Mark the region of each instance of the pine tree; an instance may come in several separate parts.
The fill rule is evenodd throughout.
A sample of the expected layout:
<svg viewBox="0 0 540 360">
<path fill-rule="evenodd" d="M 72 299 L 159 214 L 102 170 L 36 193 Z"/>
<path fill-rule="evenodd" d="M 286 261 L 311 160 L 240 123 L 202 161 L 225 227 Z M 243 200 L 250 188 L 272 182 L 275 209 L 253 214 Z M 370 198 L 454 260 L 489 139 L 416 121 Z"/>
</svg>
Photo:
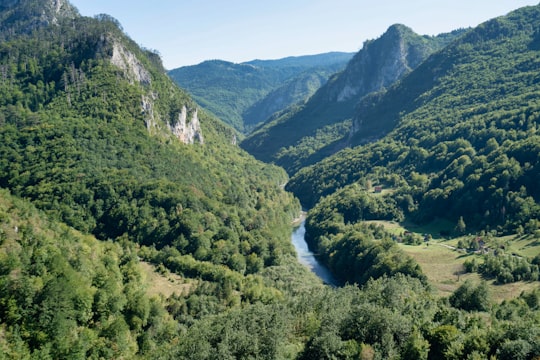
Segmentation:
<svg viewBox="0 0 540 360">
<path fill-rule="evenodd" d="M 464 234 L 466 230 L 466 225 L 462 216 L 460 216 L 456 225 L 455 230 L 457 232 L 460 234 Z"/>
</svg>

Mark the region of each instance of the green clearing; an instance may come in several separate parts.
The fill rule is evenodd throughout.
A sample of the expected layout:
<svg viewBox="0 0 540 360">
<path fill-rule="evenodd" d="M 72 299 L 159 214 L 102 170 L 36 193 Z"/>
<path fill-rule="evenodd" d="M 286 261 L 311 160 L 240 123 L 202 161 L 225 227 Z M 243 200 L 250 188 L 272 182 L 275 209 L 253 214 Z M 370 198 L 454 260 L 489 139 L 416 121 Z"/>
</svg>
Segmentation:
<svg viewBox="0 0 540 360">
<path fill-rule="evenodd" d="M 372 223 L 384 226 L 385 230 L 397 235 L 401 235 L 407 231 L 419 234 L 419 235 L 428 234 L 434 239 L 444 239 L 441 234 L 451 233 L 455 225 L 444 219 L 436 219 L 425 225 L 418 225 L 408 221 L 402 223 L 398 223 L 394 221 L 374 220 L 366 221 L 366 223 Z"/>
<path fill-rule="evenodd" d="M 196 286 L 196 281 L 184 278 L 174 273 L 167 271 L 160 273 L 155 266 L 147 262 L 142 261 L 138 263 L 144 277 L 145 282 L 147 285 L 146 292 L 148 296 L 158 296 L 162 295 L 165 299 L 174 294 L 178 295 L 187 294 Z"/>
<path fill-rule="evenodd" d="M 442 239 L 452 232 L 456 224 L 452 223 L 445 219 L 438 218 L 424 225 L 418 225 L 411 222 L 406 221 L 401 225 L 406 229 L 411 232 L 422 234 L 430 234 L 433 239 Z"/>
<path fill-rule="evenodd" d="M 437 242 L 432 242 L 417 246 L 400 244 L 406 254 L 414 258 L 422 268 L 431 283 L 441 296 L 448 296 L 463 283 L 466 279 L 480 279 L 478 274 L 463 274 L 464 270 L 463 265 L 468 256 L 451 249 L 444 245 Z"/>
<path fill-rule="evenodd" d="M 412 257 L 419 263 L 430 282 L 437 291 L 439 296 L 448 296 L 468 279 L 475 281 L 481 281 L 482 277 L 475 273 L 464 274 L 463 262 L 472 257 L 477 257 L 478 261 L 482 261 L 481 256 L 455 249 L 460 240 L 468 241 L 474 235 L 469 235 L 447 239 L 441 239 L 440 234 L 441 230 L 451 228 L 449 222 L 441 220 L 436 220 L 425 226 L 411 226 L 411 224 L 377 220 L 367 222 L 382 225 L 385 229 L 393 234 L 400 235 L 407 231 L 419 234 L 431 234 L 434 240 L 419 246 L 400 244 L 400 246 L 406 254 Z M 507 252 L 522 256 L 532 258 L 540 253 L 540 241 L 531 236 L 522 236 L 513 235 L 509 236 L 489 238 L 487 245 L 506 245 Z M 494 280 L 489 279 L 488 282 L 493 300 L 499 302 L 519 296 L 521 292 L 531 290 L 540 286 L 539 282 L 518 282 L 502 285 L 494 284 Z"/>
<path fill-rule="evenodd" d="M 451 249 L 447 244 L 432 241 L 432 242 L 420 246 L 400 245 L 407 255 L 412 257 L 419 263 L 431 284 L 437 290 L 437 294 L 442 297 L 450 296 L 454 291 L 468 279 L 478 283 L 482 278 L 478 273 L 463 273 L 463 263 L 472 256 L 478 256 L 473 254 L 468 254 Z M 495 284 L 491 278 L 488 282 L 492 298 L 497 303 L 517 297 L 524 291 L 529 291 L 539 287 L 540 282 L 517 282 L 501 285 Z"/>
<path fill-rule="evenodd" d="M 510 244 L 510 251 L 513 253 L 518 254 L 522 256 L 531 258 L 537 256 L 540 252 L 540 239 L 535 238 L 532 236 L 523 236 L 519 237 L 515 237 L 513 241 Z"/>
<path fill-rule="evenodd" d="M 400 235 L 404 233 L 407 229 L 397 222 L 393 221 L 377 220 L 369 220 L 364 222 L 367 224 L 371 224 L 382 225 L 385 229 L 387 231 L 395 235 Z"/>
</svg>

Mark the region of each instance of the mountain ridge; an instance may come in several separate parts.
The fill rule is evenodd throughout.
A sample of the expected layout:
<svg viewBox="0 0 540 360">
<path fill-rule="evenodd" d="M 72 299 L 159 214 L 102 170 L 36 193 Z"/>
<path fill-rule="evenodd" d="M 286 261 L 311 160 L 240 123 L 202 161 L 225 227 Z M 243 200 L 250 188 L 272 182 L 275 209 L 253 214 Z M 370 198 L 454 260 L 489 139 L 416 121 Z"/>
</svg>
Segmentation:
<svg viewBox="0 0 540 360">
<path fill-rule="evenodd" d="M 356 105 L 362 97 L 375 92 L 381 92 L 421 63 L 429 55 L 443 46 L 461 33 L 461 31 L 432 37 L 415 34 L 411 29 L 403 25 L 395 24 L 377 39 L 366 41 L 363 47 L 351 60 L 343 71 L 332 76 L 327 83 L 312 96 L 307 103 L 288 112 L 284 112 L 282 116 L 265 124 L 247 137 L 240 145 L 257 158 L 267 162 L 273 162 L 284 167 L 291 175 L 304 166 L 315 162 L 333 153 L 347 145 L 343 139 L 349 132 Z"/>
<path fill-rule="evenodd" d="M 233 144 L 236 131 L 199 108 L 186 92 L 177 87 L 166 74 L 157 54 L 141 48 L 125 34 L 115 19 L 103 14 L 94 18 L 82 17 L 59 19 L 58 24 L 43 24 L 29 35 L 15 22 L 8 41 L 0 43 L 0 65 L 4 71 L 0 80 L 0 186 L 9 189 L 14 196 L 25 198 L 54 219 L 102 240 L 128 238 L 131 242 L 160 249 L 173 247 L 194 276 L 208 270 L 230 268 L 237 280 L 250 273 L 256 273 L 294 251 L 289 241 L 290 222 L 299 210 L 298 202 L 279 187 L 288 178 L 281 169 L 257 161 Z M 40 7 L 48 6 L 41 1 L 25 0 L 18 3 L 21 10 L 28 6 L 37 9 L 37 17 L 41 15 Z"/>
<path fill-rule="evenodd" d="M 403 180 L 400 200 L 394 199 L 398 204 L 408 198 L 400 207 L 403 213 L 424 224 L 437 216 L 453 222 L 463 216 L 472 227 L 498 227 L 499 231 L 510 232 L 530 221 L 524 212 L 538 213 L 538 191 L 529 181 L 535 172 L 537 161 L 524 153 L 536 141 L 537 114 L 538 104 L 534 99 L 538 91 L 537 87 L 536 32 L 533 25 L 540 21 L 540 7 L 523 7 L 505 16 L 488 21 L 471 30 L 439 52 L 435 53 L 416 69 L 385 92 L 362 100 L 353 120 L 355 132 L 349 137 L 353 147 L 326 159 L 310 168 L 305 168 L 292 178 L 288 186 L 307 205 L 316 203 L 320 197 L 332 194 L 338 189 L 369 178 L 375 182 L 382 178 L 389 179 L 392 172 L 396 177 L 390 182 L 395 186 Z M 343 180 L 335 181 L 335 173 L 340 173 Z M 503 172 L 502 164 L 509 168 Z"/>
<path fill-rule="evenodd" d="M 353 54 L 338 52 L 323 53 L 325 54 L 300 56 L 271 60 L 256 60 L 240 63 L 234 63 L 222 60 L 209 60 L 199 64 L 170 70 L 169 74 L 179 86 L 191 92 L 200 105 L 212 112 L 217 116 L 243 133 L 248 132 L 254 127 L 268 118 L 273 112 L 278 111 L 289 105 L 306 99 L 332 74 L 342 68 Z M 273 93 L 282 98 L 280 102 L 264 97 Z"/>
</svg>

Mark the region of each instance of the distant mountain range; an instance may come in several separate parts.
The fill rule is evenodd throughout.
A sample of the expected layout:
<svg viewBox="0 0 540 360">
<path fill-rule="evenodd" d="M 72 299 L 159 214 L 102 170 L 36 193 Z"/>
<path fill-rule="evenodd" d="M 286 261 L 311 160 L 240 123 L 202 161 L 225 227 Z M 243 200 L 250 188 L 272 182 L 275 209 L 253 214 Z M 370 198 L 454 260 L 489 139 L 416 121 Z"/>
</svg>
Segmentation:
<svg viewBox="0 0 540 360">
<path fill-rule="evenodd" d="M 366 42 L 363 47 L 348 64 L 345 70 L 336 74 L 309 99 L 307 103 L 284 111 L 262 127 L 248 136 L 241 146 L 261 160 L 275 163 L 283 167 L 291 174 L 303 167 L 313 163 L 337 151 L 348 144 L 344 139 L 351 129 L 351 120 L 355 113 L 356 107 L 360 100 L 369 94 L 380 93 L 402 78 L 419 65 L 431 54 L 441 49 L 463 32 L 458 31 L 433 37 L 418 35 L 405 25 L 393 25 L 380 38 Z"/>
<path fill-rule="evenodd" d="M 274 113 L 283 110 L 289 106 L 306 100 L 333 74 L 343 69 L 354 53 L 331 52 L 323 54 L 292 57 L 275 60 L 255 60 L 238 64 L 220 60 L 210 60 L 197 65 L 178 68 L 169 71 L 169 76 L 181 87 L 190 92 L 198 103 L 241 132 L 247 133 Z"/>
</svg>

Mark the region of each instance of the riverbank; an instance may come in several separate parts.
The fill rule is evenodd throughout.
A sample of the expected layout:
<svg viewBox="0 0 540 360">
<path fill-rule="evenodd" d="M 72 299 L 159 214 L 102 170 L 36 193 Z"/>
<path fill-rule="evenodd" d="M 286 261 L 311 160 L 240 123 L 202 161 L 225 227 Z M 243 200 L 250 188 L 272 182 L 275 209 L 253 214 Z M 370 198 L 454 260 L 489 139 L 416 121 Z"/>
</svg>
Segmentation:
<svg viewBox="0 0 540 360">
<path fill-rule="evenodd" d="M 310 251 L 305 240 L 305 212 L 299 216 L 300 222 L 296 225 L 292 235 L 291 240 L 297 254 L 298 261 L 321 279 L 324 284 L 336 287 L 341 285 L 340 283 L 326 267 L 318 261 L 314 253 Z"/>
<path fill-rule="evenodd" d="M 297 227 L 299 226 L 305 221 L 307 213 L 306 211 L 301 211 L 301 212 L 297 218 L 293 219 L 292 223 L 291 223 L 293 227 Z"/>
</svg>

